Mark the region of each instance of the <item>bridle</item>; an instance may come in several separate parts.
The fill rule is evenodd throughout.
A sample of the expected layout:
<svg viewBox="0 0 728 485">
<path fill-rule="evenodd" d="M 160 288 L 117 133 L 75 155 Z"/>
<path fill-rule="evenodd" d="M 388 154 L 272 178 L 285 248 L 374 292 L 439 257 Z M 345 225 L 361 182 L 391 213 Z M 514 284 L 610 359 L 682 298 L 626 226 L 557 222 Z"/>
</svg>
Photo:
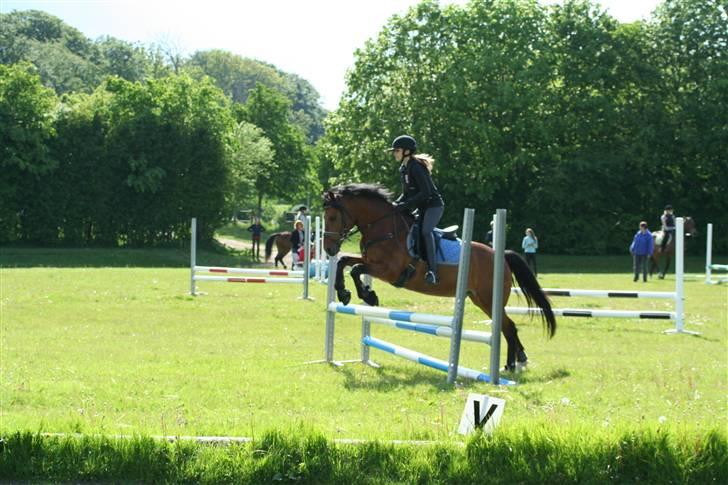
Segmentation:
<svg viewBox="0 0 728 485">
<path fill-rule="evenodd" d="M 334 239 L 336 243 L 336 253 L 340 251 L 341 244 L 359 231 L 358 225 L 356 227 L 355 219 L 351 216 L 346 207 L 339 203 L 335 197 L 324 203 L 324 209 L 331 208 L 338 210 L 341 214 L 342 219 L 342 231 L 338 232 L 332 231 L 323 231 L 324 238 Z M 347 216 L 352 222 L 350 229 L 343 229 L 347 226 L 346 221 Z"/>
<path fill-rule="evenodd" d="M 346 217 L 352 221 L 350 229 L 343 229 L 339 232 L 331 231 L 324 231 L 323 235 L 326 238 L 334 239 L 336 243 L 336 252 L 338 253 L 342 243 L 357 233 L 361 232 L 361 229 L 344 205 L 340 204 L 336 198 L 332 198 L 324 203 L 324 209 L 331 208 L 338 210 L 342 216 L 342 228 L 346 228 Z M 365 229 L 370 229 L 383 220 L 391 216 L 394 220 L 399 212 L 392 207 L 392 210 L 384 215 L 366 224 Z M 397 226 L 396 221 L 393 221 L 394 233 L 390 233 L 383 237 L 369 242 L 365 246 L 364 251 L 374 244 L 396 238 L 397 230 Z M 400 215 L 404 220 L 406 226 L 406 220 Z"/>
</svg>

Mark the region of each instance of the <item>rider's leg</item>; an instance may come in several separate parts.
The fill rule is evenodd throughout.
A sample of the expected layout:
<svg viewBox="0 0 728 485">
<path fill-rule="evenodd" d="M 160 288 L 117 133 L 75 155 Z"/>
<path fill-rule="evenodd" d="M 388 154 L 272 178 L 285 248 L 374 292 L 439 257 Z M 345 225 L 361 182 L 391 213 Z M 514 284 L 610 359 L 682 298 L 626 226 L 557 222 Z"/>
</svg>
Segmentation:
<svg viewBox="0 0 728 485">
<path fill-rule="evenodd" d="M 443 213 L 444 207 L 432 207 L 426 209 L 425 213 L 422 218 L 422 224 L 421 233 L 425 244 L 426 256 L 429 270 L 426 276 L 426 281 L 430 284 L 435 284 L 438 280 L 438 273 L 435 240 L 433 232 Z"/>
</svg>

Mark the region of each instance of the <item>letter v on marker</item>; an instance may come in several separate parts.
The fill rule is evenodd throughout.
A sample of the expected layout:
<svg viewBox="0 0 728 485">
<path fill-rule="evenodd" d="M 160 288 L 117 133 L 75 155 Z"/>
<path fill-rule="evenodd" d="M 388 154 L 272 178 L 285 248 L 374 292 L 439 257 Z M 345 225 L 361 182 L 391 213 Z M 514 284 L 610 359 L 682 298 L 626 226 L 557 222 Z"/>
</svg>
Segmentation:
<svg viewBox="0 0 728 485">
<path fill-rule="evenodd" d="M 479 417 L 480 413 L 480 403 L 477 399 L 473 401 L 474 407 L 474 427 L 477 429 L 481 429 L 492 416 L 497 408 L 497 404 L 492 404 L 481 421 Z"/>
</svg>

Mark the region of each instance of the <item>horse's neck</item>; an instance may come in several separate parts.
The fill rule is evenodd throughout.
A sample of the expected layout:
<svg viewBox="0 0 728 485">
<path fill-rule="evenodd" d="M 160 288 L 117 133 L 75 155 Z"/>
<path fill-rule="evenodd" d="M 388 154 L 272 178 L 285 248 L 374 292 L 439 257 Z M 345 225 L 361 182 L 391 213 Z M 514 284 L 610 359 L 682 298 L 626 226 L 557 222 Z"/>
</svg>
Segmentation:
<svg viewBox="0 0 728 485">
<path fill-rule="evenodd" d="M 375 239 L 387 234 L 395 234 L 399 240 L 403 237 L 402 232 L 406 238 L 406 234 L 413 222 L 412 218 L 402 213 L 394 212 L 389 204 L 377 204 L 375 207 L 363 205 L 356 208 L 357 220 L 356 224 L 361 234 L 363 239 Z"/>
</svg>

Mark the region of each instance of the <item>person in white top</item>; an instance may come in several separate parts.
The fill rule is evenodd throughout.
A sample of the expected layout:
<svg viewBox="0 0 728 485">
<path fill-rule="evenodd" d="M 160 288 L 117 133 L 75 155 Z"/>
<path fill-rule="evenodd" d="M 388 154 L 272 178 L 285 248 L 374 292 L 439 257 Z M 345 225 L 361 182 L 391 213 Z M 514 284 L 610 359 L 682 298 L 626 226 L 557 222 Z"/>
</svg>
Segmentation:
<svg viewBox="0 0 728 485">
<path fill-rule="evenodd" d="M 538 239 L 535 234 L 532 228 L 526 228 L 525 236 L 522 241 L 522 246 L 528 265 L 535 276 L 537 276 L 536 257 L 535 257 L 538 246 Z"/>
</svg>

